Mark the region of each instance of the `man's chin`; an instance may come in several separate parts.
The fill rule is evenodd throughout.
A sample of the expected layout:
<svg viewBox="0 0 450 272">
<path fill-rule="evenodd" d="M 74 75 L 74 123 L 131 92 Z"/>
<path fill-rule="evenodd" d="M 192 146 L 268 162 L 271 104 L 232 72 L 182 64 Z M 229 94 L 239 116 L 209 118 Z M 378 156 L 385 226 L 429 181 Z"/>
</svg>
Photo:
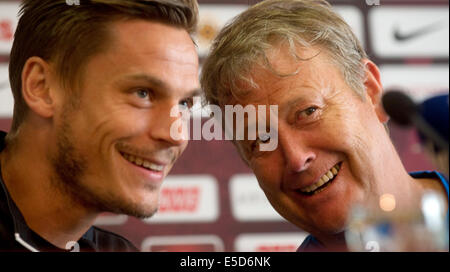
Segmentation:
<svg viewBox="0 0 450 272">
<path fill-rule="evenodd" d="M 148 219 L 155 215 L 157 211 L 153 211 L 155 212 L 137 212 L 129 214 L 127 215 L 135 217 L 139 219 L 144 220 Z"/>
<path fill-rule="evenodd" d="M 157 213 L 158 209 L 158 206 L 152 205 L 148 206 L 142 205 L 135 209 L 135 210 L 130 212 L 129 215 L 133 216 L 139 219 L 147 219 L 153 216 Z"/>
<path fill-rule="evenodd" d="M 304 230 L 312 234 L 316 233 L 320 233 L 322 235 L 327 235 L 332 236 L 343 233 L 347 228 L 347 219 L 344 217 L 337 217 L 332 218 L 328 217 L 321 217 L 319 218 L 314 218 L 312 222 L 314 223 L 312 224 L 304 227 Z"/>
<path fill-rule="evenodd" d="M 158 210 L 158 206 L 153 203 L 139 203 L 129 202 L 127 203 L 121 203 L 121 205 L 113 205 L 107 208 L 107 211 L 113 213 L 119 214 L 123 214 L 135 217 L 139 219 L 147 219 L 155 215 Z"/>
</svg>

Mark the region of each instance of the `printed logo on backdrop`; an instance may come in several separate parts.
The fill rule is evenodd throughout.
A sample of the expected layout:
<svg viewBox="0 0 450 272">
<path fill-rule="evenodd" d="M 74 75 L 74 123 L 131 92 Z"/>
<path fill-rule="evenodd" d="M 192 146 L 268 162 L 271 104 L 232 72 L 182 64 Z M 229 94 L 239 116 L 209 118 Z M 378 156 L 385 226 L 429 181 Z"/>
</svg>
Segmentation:
<svg viewBox="0 0 450 272">
<path fill-rule="evenodd" d="M 449 92 L 449 65 L 381 65 L 380 68 L 381 78 L 382 84 L 385 90 L 396 89 L 403 91 L 409 95 L 414 101 L 418 103 L 429 97 Z"/>
<path fill-rule="evenodd" d="M 198 46 L 198 52 L 201 58 L 202 57 L 206 56 L 209 50 L 211 44 L 213 40 L 222 28 L 234 17 L 244 11 L 249 7 L 245 5 L 241 5 L 221 4 L 201 4 L 199 7 L 199 19 L 198 30 L 197 34 L 195 38 Z"/>
<path fill-rule="evenodd" d="M 8 63 L 0 63 L 0 118 L 11 118 L 13 114 L 14 99 L 10 88 L 8 70 Z"/>
<path fill-rule="evenodd" d="M 213 222 L 219 217 L 219 197 L 217 180 L 213 176 L 205 175 L 189 175 L 171 176 L 169 175 L 165 180 L 162 186 L 159 201 L 159 207 L 158 212 L 152 217 L 143 221 L 150 224 L 152 223 L 207 222 Z"/>
<path fill-rule="evenodd" d="M 141 247 L 141 251 L 146 252 L 224 252 L 224 244 L 222 240 L 217 236 L 213 235 L 187 235 L 185 236 L 155 236 L 149 237 L 143 240 Z"/>
<path fill-rule="evenodd" d="M 444 8 L 439 7 L 407 6 L 382 6 L 379 8 L 369 10 L 369 27 L 374 50 L 377 55 L 381 57 L 391 57 L 395 58 L 402 57 L 435 57 L 448 58 L 449 52 L 449 12 L 448 7 Z"/>
<path fill-rule="evenodd" d="M 199 55 L 204 56 L 206 55 L 208 51 L 213 40 L 219 32 L 221 27 L 220 27 L 218 23 L 214 18 L 206 16 L 200 18 L 200 22 L 197 33 L 196 37 L 198 42 L 197 43 L 199 50 Z"/>
<path fill-rule="evenodd" d="M 229 185 L 232 215 L 239 221 L 245 222 L 250 221 L 286 221 L 273 209 L 262 190 L 259 186 L 255 175 L 245 174 L 234 175 L 230 180 Z"/>
<path fill-rule="evenodd" d="M 12 41 L 14 35 L 13 22 L 12 20 L 5 18 L 7 19 L 1 19 L 0 24 L 0 40 L 3 41 Z"/>
<path fill-rule="evenodd" d="M 0 5 L 0 55 L 9 55 L 12 46 L 14 34 L 18 22 L 18 18 L 17 16 L 20 9 L 19 3 L 21 2 L 17 1 L 18 2 L 11 2 L 7 3 L 1 2 Z"/>
<path fill-rule="evenodd" d="M 240 252 L 295 252 L 307 236 L 308 234 L 304 232 L 300 232 L 298 233 L 262 233 L 254 234 L 252 233 L 242 234 L 237 237 L 234 244 L 235 251 Z"/>
<path fill-rule="evenodd" d="M 421 26 L 420 28 L 412 29 L 410 31 L 406 32 L 401 31 L 401 30 L 398 25 L 394 26 L 394 30 L 393 31 L 395 39 L 399 42 L 407 42 L 411 40 L 416 39 L 433 32 L 438 31 L 442 28 L 446 26 L 444 24 L 441 20 L 440 22 L 435 22 L 431 24 Z"/>
</svg>

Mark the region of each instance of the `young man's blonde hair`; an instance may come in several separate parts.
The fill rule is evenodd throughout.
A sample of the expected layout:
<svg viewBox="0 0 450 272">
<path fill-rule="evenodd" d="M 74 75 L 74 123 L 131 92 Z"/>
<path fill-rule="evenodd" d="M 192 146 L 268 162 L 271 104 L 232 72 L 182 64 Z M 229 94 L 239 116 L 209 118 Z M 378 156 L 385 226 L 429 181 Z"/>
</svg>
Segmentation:
<svg viewBox="0 0 450 272">
<path fill-rule="evenodd" d="M 59 74 L 60 80 L 64 87 L 73 92 L 75 101 L 77 93 L 75 90 L 80 81 L 80 75 L 84 65 L 90 57 L 101 51 L 106 49 L 113 39 L 110 30 L 110 24 L 117 21 L 138 19 L 159 22 L 184 29 L 191 34 L 195 33 L 198 17 L 198 5 L 196 0 L 81 0 L 75 4 L 69 5 L 67 0 L 24 0 L 21 7 L 20 17 L 16 31 L 10 57 L 9 74 L 11 87 L 15 102 L 12 127 L 10 132 L 15 132 L 24 120 L 28 111 L 28 107 L 22 96 L 22 84 L 21 77 L 23 68 L 27 60 L 31 57 L 36 56 L 54 64 L 55 70 Z"/>
<path fill-rule="evenodd" d="M 206 94 L 207 101 L 212 104 L 223 106 L 230 98 L 235 97 L 238 90 L 237 85 L 243 82 L 253 87 L 257 87 L 250 76 L 249 72 L 253 65 L 257 63 L 265 65 L 272 70 L 265 54 L 270 49 L 277 46 L 281 43 L 288 43 L 293 59 L 301 60 L 296 53 L 299 47 L 317 45 L 327 53 L 341 71 L 347 84 L 357 93 L 363 97 L 364 89 L 365 69 L 362 59 L 368 57 L 357 38 L 344 20 L 333 11 L 329 3 L 323 0 L 267 0 L 253 6 L 238 16 L 220 32 L 214 42 L 210 53 L 202 68 L 201 84 Z"/>
</svg>

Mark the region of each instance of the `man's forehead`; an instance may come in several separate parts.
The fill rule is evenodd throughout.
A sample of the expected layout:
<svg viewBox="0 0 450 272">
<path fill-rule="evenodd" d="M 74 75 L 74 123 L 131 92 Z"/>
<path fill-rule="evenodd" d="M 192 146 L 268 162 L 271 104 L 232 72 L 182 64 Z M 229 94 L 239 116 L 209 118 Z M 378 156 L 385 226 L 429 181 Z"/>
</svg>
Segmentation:
<svg viewBox="0 0 450 272">
<path fill-rule="evenodd" d="M 290 100 L 295 99 L 299 101 L 308 99 L 318 95 L 325 95 L 333 89 L 331 80 L 327 80 L 326 76 L 315 74 L 304 65 L 298 69 L 299 72 L 291 75 L 281 76 L 268 69 L 260 67 L 253 70 L 251 79 L 254 83 L 254 85 L 246 81 L 240 80 L 236 86 L 235 95 L 227 102 L 230 104 L 277 104 L 276 101 L 280 101 L 286 98 Z"/>
<path fill-rule="evenodd" d="M 120 51 L 123 55 L 131 55 L 129 53 L 144 55 L 157 59 L 161 61 L 174 62 L 181 64 L 192 65 L 198 65 L 198 58 L 195 46 L 191 38 L 186 30 L 180 28 L 157 22 L 144 20 L 128 20 L 126 21 L 119 21 L 112 23 L 110 31 L 112 40 L 111 45 L 114 52 Z"/>
<path fill-rule="evenodd" d="M 165 44 L 160 42 L 152 43 L 155 39 L 151 38 L 141 38 L 147 34 L 135 32 L 128 40 L 126 36 L 118 35 L 115 31 L 121 27 L 112 28 L 113 35 L 107 49 L 93 56 L 89 61 L 85 71 L 91 74 L 96 74 L 100 73 L 103 75 L 97 79 L 98 84 L 112 84 L 122 87 L 128 87 L 132 85 L 141 85 L 141 87 L 150 87 L 168 91 L 185 96 L 198 93 L 199 84 L 198 79 L 198 57 L 195 50 L 195 46 L 191 45 L 193 49 L 189 51 L 181 51 L 188 46 L 172 46 L 172 44 L 180 43 L 181 40 L 186 43 L 192 43 L 188 34 L 179 29 L 157 24 L 156 29 L 169 29 L 175 33 L 167 33 L 168 36 L 173 36 L 173 39 L 167 39 Z M 140 20 L 134 21 L 119 22 L 117 25 L 127 26 L 124 29 L 129 29 L 135 23 L 145 28 L 149 22 Z M 123 28 L 122 30 L 123 34 L 127 35 Z"/>
<path fill-rule="evenodd" d="M 319 45 L 303 46 L 298 43 L 291 44 L 283 41 L 275 43 L 268 49 L 266 50 L 261 58 L 260 63 L 272 70 L 282 74 L 292 74 L 296 72 L 299 66 L 305 66 L 312 62 L 322 62 L 329 58 L 326 49 Z"/>
</svg>

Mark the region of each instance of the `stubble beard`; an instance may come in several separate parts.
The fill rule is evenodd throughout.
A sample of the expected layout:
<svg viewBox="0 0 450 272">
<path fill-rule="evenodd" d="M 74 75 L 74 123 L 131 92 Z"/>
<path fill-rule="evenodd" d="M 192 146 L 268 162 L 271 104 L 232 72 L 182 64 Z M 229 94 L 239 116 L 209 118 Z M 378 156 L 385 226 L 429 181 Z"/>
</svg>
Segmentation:
<svg viewBox="0 0 450 272">
<path fill-rule="evenodd" d="M 107 192 L 96 189 L 88 184 L 83 183 L 83 179 L 85 179 L 89 163 L 76 147 L 71 139 L 72 133 L 69 123 L 68 112 L 63 113 L 62 125 L 57 133 L 57 152 L 50 159 L 54 174 L 51 179 L 52 184 L 59 192 L 68 197 L 68 200 L 75 205 L 81 206 L 90 211 L 95 213 L 108 212 L 119 214 L 124 214 L 143 219 L 149 218 L 157 212 L 158 206 L 147 207 L 145 204 L 133 202 Z M 153 187 L 149 189 L 155 190 Z"/>
</svg>

